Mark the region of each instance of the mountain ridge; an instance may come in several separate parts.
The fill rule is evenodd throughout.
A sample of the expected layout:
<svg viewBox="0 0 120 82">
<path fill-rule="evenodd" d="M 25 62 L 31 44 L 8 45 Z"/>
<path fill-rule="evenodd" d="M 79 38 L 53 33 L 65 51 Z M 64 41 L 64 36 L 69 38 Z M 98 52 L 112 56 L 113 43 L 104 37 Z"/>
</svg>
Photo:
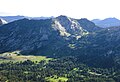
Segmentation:
<svg viewBox="0 0 120 82">
<path fill-rule="evenodd" d="M 120 26 L 120 20 L 114 17 L 115 18 L 107 18 L 103 20 L 99 20 L 99 19 L 92 20 L 92 22 L 94 22 L 97 26 L 105 28 L 110 27 L 116 26 Z"/>
<path fill-rule="evenodd" d="M 22 19 L 26 18 L 29 19 L 38 20 L 42 19 L 46 19 L 55 18 L 53 17 L 42 17 L 44 16 L 38 17 L 31 17 L 18 15 L 16 16 L 0 16 L 0 18 L 1 18 L 7 21 L 7 22 L 11 22 Z"/>
<path fill-rule="evenodd" d="M 89 31 L 87 29 L 83 29 L 80 25 L 80 23 L 75 19 L 69 18 L 65 16 L 58 16 L 60 17 L 50 19 L 40 20 L 24 19 L 18 20 L 7 24 L 2 26 L 1 28 L 0 26 L 0 36 L 1 44 L 3 49 L 0 50 L 2 53 L 2 50 L 7 50 L 7 49 L 9 50 L 13 48 L 14 51 L 15 47 L 17 49 L 23 49 L 21 50 L 27 49 L 27 47 L 29 48 L 28 51 L 33 48 L 34 51 L 34 46 L 36 49 L 38 45 L 39 49 L 41 44 L 41 39 L 44 45 L 44 42 L 48 41 L 49 44 L 49 39 L 62 38 L 63 36 L 63 39 L 57 39 L 61 41 L 57 42 L 59 43 L 63 42 L 60 40 L 63 40 L 63 41 L 74 38 L 77 39 L 78 39 L 85 35 L 89 34 Z M 31 48 L 30 47 L 29 49 L 30 44 L 32 45 Z M 54 38 L 50 38 L 50 36 L 53 37 Z M 88 21 L 86 22 L 90 22 L 92 21 Z M 53 41 L 52 39 L 50 42 Z M 92 27 L 93 29 L 93 24 Z M 19 46 L 22 45 L 21 47 Z M 35 39 L 34 37 L 35 35 Z M 52 33 L 52 36 L 51 35 Z M 32 40 L 33 39 L 35 40 Z"/>
</svg>

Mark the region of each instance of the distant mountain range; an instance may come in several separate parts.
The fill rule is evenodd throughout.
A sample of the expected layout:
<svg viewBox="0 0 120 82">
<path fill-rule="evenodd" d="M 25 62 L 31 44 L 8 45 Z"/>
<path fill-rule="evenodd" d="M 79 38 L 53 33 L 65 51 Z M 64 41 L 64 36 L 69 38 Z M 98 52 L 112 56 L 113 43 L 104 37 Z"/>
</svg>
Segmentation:
<svg viewBox="0 0 120 82">
<path fill-rule="evenodd" d="M 103 20 L 97 19 L 90 20 L 92 21 L 92 22 L 96 24 L 96 26 L 98 26 L 104 28 L 116 26 L 120 26 L 120 20 L 116 18 L 107 18 Z M 55 17 L 31 17 L 25 16 L 21 16 L 17 15 L 19 16 L 0 16 L 1 19 L 6 21 L 7 22 L 11 22 L 25 18 L 30 19 L 36 20 L 45 19 L 50 19 Z"/>
<path fill-rule="evenodd" d="M 0 16 L 0 18 L 3 18 L 1 19 L 8 21 L 6 22 L 11 22 L 25 18 L 37 20 L 44 19 L 49 19 L 54 17 L 31 17 L 25 16 L 21 16 L 17 15 L 19 16 Z"/>
<path fill-rule="evenodd" d="M 116 26 L 120 26 L 120 20 L 116 18 L 107 18 L 103 20 L 95 19 L 91 21 L 93 22 L 98 26 L 104 28 Z"/>
<path fill-rule="evenodd" d="M 7 21 L 7 22 L 11 22 L 17 20 L 25 18 L 25 16 L 0 16 L 0 18 L 1 18 Z"/>
</svg>

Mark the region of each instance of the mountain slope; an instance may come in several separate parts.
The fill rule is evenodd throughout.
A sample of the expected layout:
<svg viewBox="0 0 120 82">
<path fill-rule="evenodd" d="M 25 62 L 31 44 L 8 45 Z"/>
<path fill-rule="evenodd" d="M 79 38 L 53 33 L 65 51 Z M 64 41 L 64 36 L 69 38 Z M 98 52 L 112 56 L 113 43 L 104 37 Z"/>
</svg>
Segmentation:
<svg viewBox="0 0 120 82">
<path fill-rule="evenodd" d="M 107 68 L 117 66 L 119 69 L 120 63 L 120 43 L 119 45 L 120 40 L 120 36 L 118 36 L 120 33 L 120 27 L 110 27 L 112 28 L 104 29 L 103 29 L 95 33 L 92 33 L 79 39 L 79 40 L 73 43 L 74 42 L 69 42 L 68 46 L 64 46 L 61 50 L 63 51 L 60 53 L 60 50 L 55 52 L 57 53 L 55 54 L 63 54 L 60 56 L 65 55 L 70 55 L 75 56 L 80 59 L 79 60 L 79 61 L 87 64 L 88 65 L 98 67 L 102 67 Z M 69 46 L 70 45 L 72 46 Z"/>
<path fill-rule="evenodd" d="M 0 52 L 4 51 L 9 51 L 20 50 L 25 52 L 26 53 L 31 52 L 38 49 L 42 46 L 44 46 L 48 44 L 50 44 L 50 42 L 55 40 L 56 39 L 61 41 L 63 39 L 58 39 L 61 37 L 57 35 L 59 34 L 58 32 L 53 30 L 51 27 L 51 23 L 52 23 L 51 19 L 47 20 L 42 20 L 38 21 L 34 20 L 22 19 L 23 20 L 16 21 L 3 26 L 0 29 L 0 37 L 1 43 L 0 41 L 1 45 L 0 44 L 1 48 Z"/>
<path fill-rule="evenodd" d="M 100 30 L 101 28 L 97 26 L 92 22 L 91 23 L 88 19 L 84 18 L 77 21 L 80 23 L 81 27 L 83 27 L 83 29 L 85 29 L 90 32 L 94 32 Z"/>
</svg>

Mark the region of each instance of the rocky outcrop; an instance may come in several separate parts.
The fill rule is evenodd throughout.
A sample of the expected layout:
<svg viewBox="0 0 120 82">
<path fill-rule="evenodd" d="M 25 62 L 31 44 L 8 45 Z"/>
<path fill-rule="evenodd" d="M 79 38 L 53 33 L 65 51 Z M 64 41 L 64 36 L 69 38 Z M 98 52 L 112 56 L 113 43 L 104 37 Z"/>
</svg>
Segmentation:
<svg viewBox="0 0 120 82">
<path fill-rule="evenodd" d="M 1 18 L 0 19 L 0 25 L 7 24 L 7 22 Z"/>
</svg>

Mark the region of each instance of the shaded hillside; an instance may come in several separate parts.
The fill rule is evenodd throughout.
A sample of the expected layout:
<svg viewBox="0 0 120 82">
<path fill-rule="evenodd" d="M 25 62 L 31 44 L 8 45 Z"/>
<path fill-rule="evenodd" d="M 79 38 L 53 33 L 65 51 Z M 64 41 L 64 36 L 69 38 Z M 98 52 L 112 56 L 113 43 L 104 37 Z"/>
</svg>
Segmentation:
<svg viewBox="0 0 120 82">
<path fill-rule="evenodd" d="M 119 69 L 120 63 L 120 43 L 119 45 L 120 39 L 120 35 L 119 37 L 120 31 L 120 27 L 112 27 L 114 28 L 103 29 L 95 33 L 92 33 L 86 36 L 79 39 L 79 41 L 69 42 L 68 46 L 64 46 L 61 50 L 63 51 L 61 54 L 59 49 L 57 54 L 57 51 L 56 54 L 63 55 L 68 55 L 68 54 L 73 56 L 77 56 L 75 57 L 79 58 L 79 61 L 87 64 L 91 66 L 100 67 L 106 67 L 104 68 L 109 67 L 107 68 L 117 66 Z"/>
</svg>

